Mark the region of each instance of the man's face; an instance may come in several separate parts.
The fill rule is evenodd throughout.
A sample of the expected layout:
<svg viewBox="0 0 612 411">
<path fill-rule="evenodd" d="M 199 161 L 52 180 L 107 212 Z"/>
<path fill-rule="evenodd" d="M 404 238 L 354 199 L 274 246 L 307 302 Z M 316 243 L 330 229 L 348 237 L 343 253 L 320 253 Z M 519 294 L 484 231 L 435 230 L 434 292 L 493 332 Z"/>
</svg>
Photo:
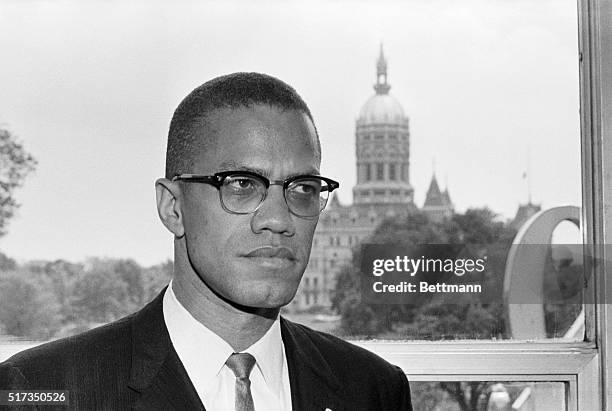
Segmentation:
<svg viewBox="0 0 612 411">
<path fill-rule="evenodd" d="M 183 220 L 188 257 L 194 270 L 209 288 L 226 299 L 243 306 L 263 308 L 279 307 L 289 303 L 294 296 L 309 258 L 313 235 L 318 218 L 305 219 L 291 214 L 284 199 L 282 186 L 270 186 L 267 197 L 256 212 L 250 214 L 238 215 L 228 213 L 221 207 L 218 190 L 213 186 L 206 184 L 182 183 L 183 197 Z M 291 176 L 302 174 L 318 174 L 320 160 L 316 153 L 316 136 L 313 124 L 303 112 L 291 110 L 283 111 L 265 104 L 246 108 L 216 110 L 208 117 L 205 125 L 195 130 L 195 134 L 207 139 L 206 147 L 197 152 L 192 173 L 210 175 L 221 171 L 244 170 L 255 172 L 273 180 L 283 180 Z"/>
</svg>

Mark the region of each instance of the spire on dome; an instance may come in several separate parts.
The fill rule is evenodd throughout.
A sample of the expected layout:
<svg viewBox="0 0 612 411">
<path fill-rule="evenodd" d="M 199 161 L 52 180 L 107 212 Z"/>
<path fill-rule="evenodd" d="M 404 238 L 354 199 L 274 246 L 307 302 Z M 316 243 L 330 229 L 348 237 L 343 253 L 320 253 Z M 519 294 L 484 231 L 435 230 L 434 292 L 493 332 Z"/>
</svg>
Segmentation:
<svg viewBox="0 0 612 411">
<path fill-rule="evenodd" d="M 387 82 L 387 62 L 383 50 L 383 45 L 381 42 L 380 47 L 380 52 L 376 67 L 377 69 L 377 80 L 376 84 L 374 88 L 377 94 L 388 94 L 390 86 Z"/>
</svg>

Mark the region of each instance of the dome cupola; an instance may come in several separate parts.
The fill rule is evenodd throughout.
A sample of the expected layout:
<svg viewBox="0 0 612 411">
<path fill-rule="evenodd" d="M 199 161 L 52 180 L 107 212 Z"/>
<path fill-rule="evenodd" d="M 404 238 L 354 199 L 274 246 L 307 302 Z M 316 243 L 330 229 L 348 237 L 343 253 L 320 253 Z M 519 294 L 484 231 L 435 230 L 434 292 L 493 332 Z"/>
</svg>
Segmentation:
<svg viewBox="0 0 612 411">
<path fill-rule="evenodd" d="M 389 94 L 390 87 L 387 77 L 388 65 L 381 45 L 380 52 L 376 66 L 376 72 L 377 78 L 374 86 L 375 94 L 368 99 L 359 114 L 356 123 L 357 184 L 353 190 L 354 204 L 413 204 L 413 190 L 410 184 L 409 175 L 409 122 L 402 107 L 396 98 Z"/>
<path fill-rule="evenodd" d="M 387 61 L 384 55 L 383 49 L 381 44 L 379 57 L 376 65 L 377 73 L 377 80 L 374 89 L 376 94 L 369 98 L 361 110 L 357 121 L 359 125 L 379 124 L 400 123 L 404 122 L 406 118 L 402 107 L 398 100 L 388 93 L 391 87 L 387 80 Z"/>
</svg>

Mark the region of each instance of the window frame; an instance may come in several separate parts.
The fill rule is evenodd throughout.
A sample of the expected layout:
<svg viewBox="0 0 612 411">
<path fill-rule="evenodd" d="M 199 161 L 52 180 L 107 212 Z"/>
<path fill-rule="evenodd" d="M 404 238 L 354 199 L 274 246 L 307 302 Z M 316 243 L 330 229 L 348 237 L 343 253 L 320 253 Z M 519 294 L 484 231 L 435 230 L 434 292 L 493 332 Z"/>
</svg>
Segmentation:
<svg viewBox="0 0 612 411">
<path fill-rule="evenodd" d="M 416 341 L 352 341 L 356 344 L 372 351 L 403 369 L 411 381 L 543 381 L 567 383 L 566 402 L 568 410 L 612 410 L 612 320 L 612 307 L 605 299 L 612 294 L 612 251 L 602 245 L 612 243 L 612 0 L 578 0 L 578 37 L 579 63 L 582 205 L 581 217 L 583 242 L 595 258 L 593 266 L 584 268 L 594 273 L 584 292 L 595 297 L 595 304 L 585 304 L 585 338 L 583 342 L 566 342 L 561 340 L 525 341 L 442 341 L 438 342 Z"/>
<path fill-rule="evenodd" d="M 567 410 L 612 410 L 612 321 L 612 305 L 603 303 L 605 297 L 612 294 L 612 258 L 603 244 L 612 244 L 612 0 L 578 0 L 578 33 L 580 85 L 582 176 L 583 203 L 582 214 L 584 244 L 593 244 L 594 261 L 601 262 L 592 268 L 594 281 L 588 284 L 586 292 L 594 294 L 597 304 L 586 305 L 585 342 L 564 342 L 557 340 L 532 342 L 522 341 L 448 341 L 442 342 L 408 341 L 352 341 L 356 344 L 374 352 L 402 368 L 411 381 L 465 381 L 469 380 L 506 381 L 544 381 L 565 382 L 567 386 Z M 400 180 L 406 181 L 407 167 L 402 163 L 400 167 Z M 0 348 L 12 353 L 10 344 L 0 344 Z"/>
</svg>

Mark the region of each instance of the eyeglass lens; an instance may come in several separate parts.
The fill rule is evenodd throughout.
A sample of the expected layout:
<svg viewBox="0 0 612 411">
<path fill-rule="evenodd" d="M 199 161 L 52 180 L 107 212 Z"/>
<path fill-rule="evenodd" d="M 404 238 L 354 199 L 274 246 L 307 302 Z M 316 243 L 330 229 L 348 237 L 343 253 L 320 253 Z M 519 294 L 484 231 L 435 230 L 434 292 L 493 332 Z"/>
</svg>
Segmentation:
<svg viewBox="0 0 612 411">
<path fill-rule="evenodd" d="M 235 174 L 226 177 L 220 188 L 221 200 L 225 208 L 232 212 L 239 213 L 250 213 L 256 210 L 265 197 L 267 191 L 265 182 L 261 179 L 250 175 Z M 293 180 L 286 188 L 284 194 L 287 204 L 291 212 L 299 216 L 308 217 L 317 216 L 326 205 L 329 193 L 328 187 L 324 180 L 314 177 Z"/>
</svg>

